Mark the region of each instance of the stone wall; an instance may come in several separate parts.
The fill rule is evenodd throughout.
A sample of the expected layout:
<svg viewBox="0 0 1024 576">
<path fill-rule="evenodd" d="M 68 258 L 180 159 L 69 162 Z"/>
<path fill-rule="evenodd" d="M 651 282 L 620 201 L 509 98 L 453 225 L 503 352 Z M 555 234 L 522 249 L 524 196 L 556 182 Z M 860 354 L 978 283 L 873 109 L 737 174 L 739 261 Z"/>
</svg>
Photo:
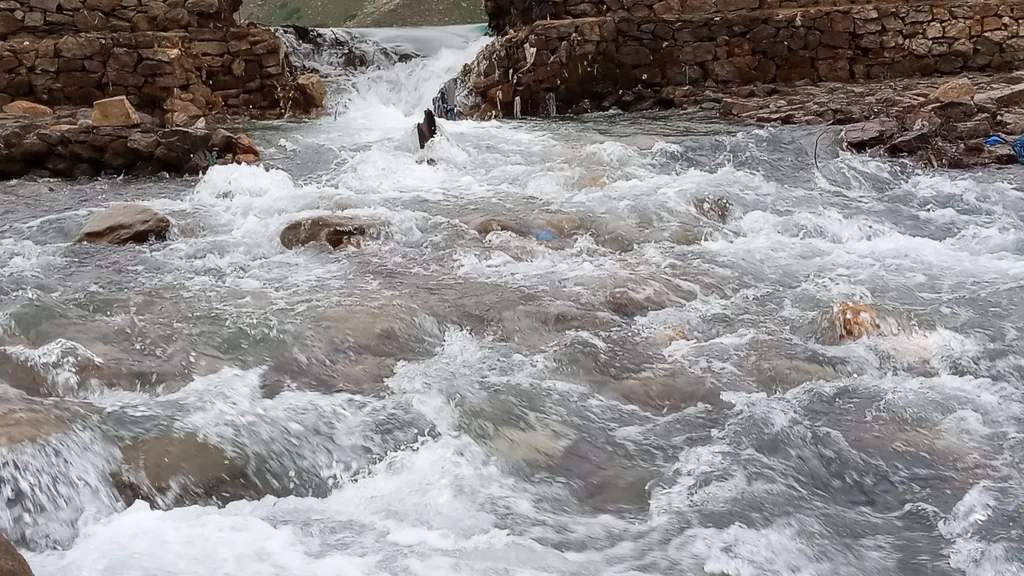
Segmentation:
<svg viewBox="0 0 1024 576">
<path fill-rule="evenodd" d="M 511 28 L 546 20 L 581 18 L 600 16 L 646 18 L 654 16 L 669 17 L 758 10 L 888 4 L 892 5 L 907 4 L 898 0 L 486 0 L 485 7 L 491 29 L 499 33 Z"/>
<path fill-rule="evenodd" d="M 169 0 L 165 2 L 144 0 L 0 0 L 0 35 L 6 35 L 21 31 L 52 33 L 62 31 L 97 31 L 130 32 L 165 30 L 179 30 L 195 27 L 207 28 L 221 26 L 236 26 L 233 15 L 240 7 L 238 0 Z"/>
<path fill-rule="evenodd" d="M 628 16 L 542 21 L 507 33 L 483 50 L 468 70 L 468 83 L 483 102 L 474 115 L 515 115 L 517 105 L 522 116 L 606 109 L 642 101 L 679 99 L 690 86 L 734 86 L 758 83 L 810 83 L 824 81 L 852 81 L 958 73 L 963 71 L 1017 69 L 1024 60 L 1024 1 L 996 3 L 904 4 L 758 11 L 723 14 L 638 18 Z"/>
<path fill-rule="evenodd" d="M 14 100 L 29 100 L 52 106 L 87 105 L 101 98 L 124 95 L 142 112 L 157 115 L 179 111 L 191 118 L 223 109 L 260 116 L 277 116 L 287 107 L 287 94 L 293 79 L 283 43 L 271 30 L 253 26 L 243 27 L 236 25 L 233 14 L 238 8 L 237 0 L 11 0 L 0 0 L 0 106 Z"/>
</svg>

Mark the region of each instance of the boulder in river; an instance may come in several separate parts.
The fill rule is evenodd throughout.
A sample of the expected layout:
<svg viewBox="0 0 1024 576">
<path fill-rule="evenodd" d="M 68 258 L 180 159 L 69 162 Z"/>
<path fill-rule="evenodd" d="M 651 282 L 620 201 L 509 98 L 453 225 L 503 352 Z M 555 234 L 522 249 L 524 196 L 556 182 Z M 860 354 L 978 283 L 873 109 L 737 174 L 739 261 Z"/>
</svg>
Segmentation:
<svg viewBox="0 0 1024 576">
<path fill-rule="evenodd" d="M 149 208 L 139 204 L 117 204 L 94 215 L 82 230 L 76 241 L 96 244 L 103 243 L 117 245 L 165 240 L 172 223 L 167 217 Z"/>
<path fill-rule="evenodd" d="M 167 436 L 152 438 L 122 446 L 123 464 L 115 479 L 115 487 L 128 505 L 137 500 L 144 500 L 164 509 L 175 505 L 233 500 L 253 494 L 244 460 L 230 455 L 219 447 L 200 440 L 193 432 L 180 436 Z"/>
<path fill-rule="evenodd" d="M 9 540 L 0 533 L 0 576 L 33 576 L 33 573 L 28 563 Z"/>
<path fill-rule="evenodd" d="M 831 345 L 848 343 L 877 334 L 881 328 L 877 313 L 873 308 L 864 303 L 844 301 L 836 304 L 824 319 L 822 329 L 823 329 L 822 340 L 825 344 Z"/>
<path fill-rule="evenodd" d="M 314 114 L 323 111 L 325 106 L 328 93 L 327 87 L 323 79 L 318 74 L 307 73 L 298 77 L 295 82 L 295 87 L 298 98 L 299 112 L 306 114 Z"/>
<path fill-rule="evenodd" d="M 318 242 L 324 242 L 336 249 L 342 249 L 350 247 L 360 247 L 365 238 L 379 238 L 385 224 L 381 221 L 341 215 L 329 215 L 325 216 L 315 216 L 292 222 L 281 232 L 280 239 L 285 248 L 292 249 Z"/>
</svg>

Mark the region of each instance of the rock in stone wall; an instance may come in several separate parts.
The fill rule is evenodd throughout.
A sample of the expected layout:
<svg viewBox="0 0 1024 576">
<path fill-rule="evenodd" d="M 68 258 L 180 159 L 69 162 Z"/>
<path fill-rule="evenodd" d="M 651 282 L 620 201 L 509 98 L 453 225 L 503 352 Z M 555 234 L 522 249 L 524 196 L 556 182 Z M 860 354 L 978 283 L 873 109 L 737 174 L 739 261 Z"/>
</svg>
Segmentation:
<svg viewBox="0 0 1024 576">
<path fill-rule="evenodd" d="M 523 116 L 605 109 L 641 99 L 653 100 L 679 87 L 698 84 L 731 85 L 862 80 L 1020 68 L 1024 59 L 1024 1 L 1000 3 L 906 4 L 759 11 L 709 15 L 638 18 L 627 16 L 544 21 L 510 32 L 485 48 L 469 68 L 469 82 L 484 106 L 475 115 L 514 114 L 516 97 Z"/>
<path fill-rule="evenodd" d="M 654 16 L 669 18 L 681 16 L 786 8 L 834 7 L 845 6 L 888 4 L 897 5 L 906 3 L 899 0 L 486 0 L 485 7 L 491 29 L 496 32 L 503 32 L 509 29 L 543 20 L 582 18 L 600 16 L 646 18 Z"/>
</svg>

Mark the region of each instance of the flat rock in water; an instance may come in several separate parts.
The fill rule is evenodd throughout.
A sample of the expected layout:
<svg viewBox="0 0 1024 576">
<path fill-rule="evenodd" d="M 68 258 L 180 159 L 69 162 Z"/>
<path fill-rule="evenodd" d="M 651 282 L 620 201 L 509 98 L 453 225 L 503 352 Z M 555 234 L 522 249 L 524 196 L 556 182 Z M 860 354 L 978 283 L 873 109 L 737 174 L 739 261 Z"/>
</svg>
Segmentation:
<svg viewBox="0 0 1024 576">
<path fill-rule="evenodd" d="M 118 245 L 164 240 L 170 228 L 171 222 L 167 217 L 147 207 L 137 204 L 119 204 L 100 212 L 93 216 L 83 229 L 76 242 L 99 243 Z"/>
<path fill-rule="evenodd" d="M 296 221 L 290 224 L 281 232 L 280 239 L 285 248 L 292 249 L 314 243 L 324 242 L 336 249 L 351 247 L 360 247 L 363 239 L 379 237 L 384 226 L 382 221 L 337 215 L 311 217 Z"/>
<path fill-rule="evenodd" d="M 7 538 L 0 534 L 0 575 L 5 576 L 33 576 L 33 572 L 27 562 Z"/>
</svg>

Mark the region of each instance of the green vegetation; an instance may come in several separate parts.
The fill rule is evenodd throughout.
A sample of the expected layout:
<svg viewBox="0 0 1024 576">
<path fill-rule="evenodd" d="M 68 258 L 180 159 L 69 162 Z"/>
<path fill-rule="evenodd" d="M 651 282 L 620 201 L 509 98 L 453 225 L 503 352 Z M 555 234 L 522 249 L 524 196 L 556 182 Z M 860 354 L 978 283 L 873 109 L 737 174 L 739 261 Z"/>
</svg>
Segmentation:
<svg viewBox="0 0 1024 576">
<path fill-rule="evenodd" d="M 343 26 L 377 27 L 394 26 L 430 26 L 486 22 L 486 17 L 483 11 L 483 0 L 252 0 L 243 3 L 242 14 L 246 20 L 275 25 L 292 23 L 318 27 Z"/>
</svg>

